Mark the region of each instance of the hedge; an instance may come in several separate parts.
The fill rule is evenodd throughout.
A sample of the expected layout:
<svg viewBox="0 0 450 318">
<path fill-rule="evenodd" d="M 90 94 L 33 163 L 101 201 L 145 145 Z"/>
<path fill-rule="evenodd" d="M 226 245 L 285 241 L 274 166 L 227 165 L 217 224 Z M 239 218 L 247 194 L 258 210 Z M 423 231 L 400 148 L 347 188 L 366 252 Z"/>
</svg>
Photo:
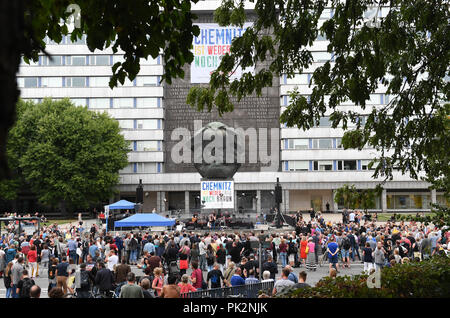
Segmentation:
<svg viewBox="0 0 450 318">
<path fill-rule="evenodd" d="M 340 276 L 333 279 L 326 277 L 320 280 L 315 287 L 292 290 L 280 296 L 284 298 L 420 298 L 450 297 L 450 258 L 443 256 L 436 256 L 431 259 L 419 262 L 412 262 L 404 264 L 398 264 L 389 268 L 386 267 L 381 270 L 381 288 L 368 288 L 367 283 L 368 274 L 364 274 L 352 276 Z"/>
</svg>

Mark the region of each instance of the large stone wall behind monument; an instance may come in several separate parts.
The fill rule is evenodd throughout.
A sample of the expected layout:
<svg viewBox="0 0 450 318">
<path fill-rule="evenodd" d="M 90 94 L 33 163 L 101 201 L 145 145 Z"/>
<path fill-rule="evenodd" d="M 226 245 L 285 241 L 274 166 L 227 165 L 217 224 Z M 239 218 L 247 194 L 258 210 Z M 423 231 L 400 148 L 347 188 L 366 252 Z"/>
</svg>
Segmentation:
<svg viewBox="0 0 450 318">
<path fill-rule="evenodd" d="M 206 84 L 190 84 L 190 65 L 184 67 L 185 75 L 184 79 L 174 79 L 171 86 L 164 83 L 164 106 L 165 110 L 164 131 L 164 155 L 165 157 L 164 172 L 169 173 L 192 172 L 196 172 L 193 164 L 177 164 L 172 161 L 171 155 L 172 147 L 180 141 L 171 141 L 171 135 L 173 130 L 180 127 L 189 128 L 193 137 L 194 131 L 194 120 L 202 120 L 202 126 L 214 121 L 219 121 L 230 127 L 247 129 L 248 128 L 255 128 L 259 133 L 259 128 L 267 128 L 268 137 L 267 146 L 270 149 L 265 153 L 270 154 L 271 141 L 270 136 L 271 127 L 279 130 L 280 126 L 279 122 L 280 110 L 279 77 L 274 77 L 272 87 L 263 90 L 261 97 L 252 96 L 242 99 L 238 104 L 234 99 L 234 111 L 230 113 L 226 113 L 221 118 L 215 108 L 210 112 L 205 111 L 200 112 L 185 103 L 190 88 L 195 85 L 201 85 L 206 86 Z M 246 145 L 246 163 L 241 165 L 240 172 L 260 172 L 262 164 L 258 161 L 257 163 L 248 163 L 249 153 L 248 145 Z M 212 14 L 197 14 L 199 18 L 196 23 L 214 23 Z M 278 142 L 278 159 L 280 151 L 279 142 Z"/>
</svg>

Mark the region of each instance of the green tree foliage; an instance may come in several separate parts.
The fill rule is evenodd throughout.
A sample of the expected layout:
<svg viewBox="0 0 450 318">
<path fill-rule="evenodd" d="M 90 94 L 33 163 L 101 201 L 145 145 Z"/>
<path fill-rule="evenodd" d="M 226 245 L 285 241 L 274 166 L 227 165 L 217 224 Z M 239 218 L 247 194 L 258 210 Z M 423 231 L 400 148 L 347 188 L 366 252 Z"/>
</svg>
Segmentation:
<svg viewBox="0 0 450 318">
<path fill-rule="evenodd" d="M 26 183 L 37 196 L 42 203 L 53 206 L 60 205 L 63 211 L 68 206 L 87 207 L 89 203 L 95 202 L 109 198 L 118 182 L 118 171 L 127 165 L 128 143 L 120 133 L 118 122 L 105 113 L 90 112 L 86 107 L 77 107 L 67 99 L 56 101 L 45 99 L 40 105 L 29 102 L 18 101 L 18 120 L 11 130 L 7 148 L 10 166 L 14 173 L 15 179 L 0 181 L 0 189 L 9 190 L 2 193 L 4 198 L 8 199 L 15 198 L 17 187 L 20 183 Z"/>
<path fill-rule="evenodd" d="M 45 36 L 58 43 L 71 31 L 68 25 L 78 13 L 80 18 L 69 38 L 73 41 L 79 39 L 86 33 L 87 46 L 92 52 L 109 48 L 115 53 L 120 49 L 124 52 L 124 61 L 115 63 L 112 67 L 112 76 L 109 84 L 112 89 L 119 82 L 123 84 L 126 77 L 133 81 L 140 69 L 140 59 L 151 57 L 156 58 L 162 51 L 164 74 L 161 78 L 170 84 L 173 78 L 184 76 L 183 64 L 193 62 L 193 54 L 191 50 L 193 37 L 199 34 L 199 27 L 192 25 L 196 17 L 191 11 L 191 5 L 199 0 L 160 0 L 156 1 L 140 0 L 32 0 L 0 0 L 0 43 L 0 81 L 2 85 L 0 92 L 0 180 L 11 174 L 7 166 L 6 147 L 8 132 L 15 120 L 15 109 L 20 93 L 17 87 L 16 79 L 21 57 L 26 61 L 30 59 L 37 60 L 39 53 L 45 52 Z"/>
<path fill-rule="evenodd" d="M 230 54 L 224 56 L 219 67 L 212 74 L 209 87 L 192 87 L 188 97 L 188 103 L 200 110 L 217 107 L 219 114 L 234 110 L 230 97 L 235 96 L 239 99 L 253 93 L 260 94 L 263 88 L 272 86 L 273 78 L 285 74 L 290 78 L 296 73 L 301 73 L 312 65 L 313 58 L 309 48 L 320 33 L 328 39 L 327 51 L 335 58 L 314 69 L 312 77 L 313 88 L 309 101 L 297 90 L 290 92 L 291 102 L 281 116 L 281 121 L 291 127 L 307 130 L 316 126 L 326 111 L 331 111 L 330 119 L 334 128 L 341 126 L 346 132 L 342 141 L 344 147 L 361 149 L 368 145 L 378 151 L 380 164 L 375 168 L 374 177 L 383 177 L 387 180 L 392 179 L 394 169 L 398 169 L 416 179 L 421 179 L 420 171 L 425 171 L 425 179 L 449 195 L 449 159 L 450 139 L 448 126 L 449 106 L 443 102 L 450 100 L 450 83 L 448 79 L 450 64 L 450 1 L 416 0 L 412 1 L 390 0 L 369 1 L 365 0 L 296 0 L 288 1 L 256 0 L 255 5 L 256 17 L 252 26 L 239 38 L 233 40 Z M 221 7 L 216 11 L 215 20 L 222 25 L 243 25 L 247 18 L 242 1 L 224 0 Z M 367 99 L 382 85 L 386 86 L 390 98 L 387 104 L 379 106 L 367 105 Z M 378 20 L 379 24 L 367 20 L 367 14 L 375 4 L 375 10 L 380 6 L 389 6 L 390 10 L 386 17 Z M 256 66 L 254 73 L 247 72 L 239 79 L 230 81 L 229 74 L 239 65 L 245 67 Z M 319 18 L 328 2 L 332 5 L 335 15 L 320 26 Z M 341 104 L 350 101 L 358 107 L 342 109 Z M 365 125 L 360 119 L 361 110 L 367 114 Z"/>
<path fill-rule="evenodd" d="M 356 189 L 355 185 L 348 186 L 347 184 L 342 187 L 337 189 L 335 197 L 335 202 L 338 203 L 343 201 L 345 207 L 352 209 L 363 209 L 366 213 L 368 209 L 374 208 L 376 198 L 380 196 L 382 191 L 382 185 L 377 185 L 376 189 Z"/>
<path fill-rule="evenodd" d="M 367 284 L 368 275 L 340 276 L 333 279 L 327 277 L 320 280 L 313 288 L 299 289 L 286 294 L 282 297 L 293 298 L 435 298 L 450 297 L 450 258 L 445 256 L 436 256 L 431 259 L 420 262 L 413 262 L 405 264 L 398 264 L 390 268 L 385 267 L 381 271 L 381 288 L 369 288 Z"/>
</svg>

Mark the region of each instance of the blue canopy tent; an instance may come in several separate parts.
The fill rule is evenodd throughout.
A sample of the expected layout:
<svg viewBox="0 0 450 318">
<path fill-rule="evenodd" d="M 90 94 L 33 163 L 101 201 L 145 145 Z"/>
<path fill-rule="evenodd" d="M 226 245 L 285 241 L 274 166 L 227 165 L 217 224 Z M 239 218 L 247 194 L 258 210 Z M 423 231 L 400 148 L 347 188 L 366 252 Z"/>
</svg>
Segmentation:
<svg viewBox="0 0 450 318">
<path fill-rule="evenodd" d="M 128 201 L 126 200 L 121 200 L 117 202 L 109 205 L 109 210 L 126 209 L 134 209 L 136 204 Z"/>
<path fill-rule="evenodd" d="M 122 220 L 114 222 L 114 227 L 136 227 L 143 226 L 141 227 L 162 226 L 173 226 L 175 223 L 175 219 L 169 219 L 161 216 L 155 213 L 138 213 L 140 214 L 135 214 L 128 217 Z"/>
<path fill-rule="evenodd" d="M 126 200 L 121 200 L 119 201 L 109 205 L 105 206 L 106 222 L 106 233 L 108 230 L 108 225 L 109 211 L 112 210 L 118 210 L 122 209 L 133 210 L 135 209 L 136 204 L 128 201 Z"/>
</svg>

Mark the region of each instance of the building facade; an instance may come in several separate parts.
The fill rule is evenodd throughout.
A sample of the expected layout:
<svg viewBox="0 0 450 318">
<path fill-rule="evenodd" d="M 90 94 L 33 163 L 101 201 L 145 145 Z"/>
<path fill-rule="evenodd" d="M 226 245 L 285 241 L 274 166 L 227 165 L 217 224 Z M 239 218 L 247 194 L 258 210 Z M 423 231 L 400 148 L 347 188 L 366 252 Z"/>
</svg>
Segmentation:
<svg viewBox="0 0 450 318">
<path fill-rule="evenodd" d="M 246 163 L 234 176 L 235 196 L 235 209 L 248 213 L 265 213 L 274 206 L 274 186 L 278 177 L 283 188 L 281 210 L 287 212 L 310 209 L 338 211 L 342 206 L 334 202 L 335 190 L 345 184 L 352 184 L 361 189 L 374 188 L 379 181 L 371 178 L 373 171 L 369 170 L 368 164 L 376 155 L 374 149 L 352 150 L 343 150 L 341 146 L 342 128 L 332 128 L 328 117 L 322 118 L 318 126 L 307 131 L 280 125 L 278 118 L 289 103 L 289 92 L 296 87 L 307 98 L 313 88 L 309 87 L 313 71 L 326 61 L 335 59 L 333 54 L 326 51 L 327 39 L 320 36 L 311 48 L 315 63 L 308 69 L 292 78 L 282 76 L 274 81 L 274 85 L 263 92 L 262 99 L 251 96 L 236 105 L 234 111 L 221 118 L 217 113 L 197 112 L 184 102 L 191 85 L 203 85 L 192 77 L 190 65 L 185 67 L 186 75 L 184 79 L 176 79 L 171 86 L 160 82 L 163 71 L 162 58 L 142 60 L 140 72 L 134 81 L 128 81 L 111 90 L 108 85 L 112 65 L 123 59 L 121 53 L 113 54 L 112 50 L 89 52 L 84 38 L 73 44 L 67 35 L 60 44 L 47 41 L 47 52 L 51 54 L 52 58 L 41 55 L 38 62 L 30 65 L 22 63 L 18 77 L 18 82 L 23 100 L 40 101 L 47 96 L 56 99 L 68 97 L 77 105 L 85 105 L 91 110 L 108 113 L 119 122 L 123 134 L 130 142 L 129 165 L 120 172 L 120 195 L 112 200 L 122 198 L 135 201 L 137 184 L 142 180 L 144 191 L 143 212 L 149 212 L 154 208 L 159 212 L 180 210 L 189 213 L 201 211 L 200 192 L 201 177 L 190 164 L 175 163 L 172 157 L 172 151 L 177 142 L 173 137 L 173 130 L 182 127 L 194 133 L 194 120 L 201 120 L 203 126 L 212 121 L 220 121 L 234 128 L 249 128 L 273 130 L 276 134 L 276 152 L 278 160 L 276 168 L 267 172 L 260 160 L 255 164 Z M 386 183 L 382 194 L 373 207 L 373 211 L 428 211 L 431 203 L 446 203 L 441 193 L 428 190 L 429 184 L 411 179 L 396 171 L 393 181 Z M 198 23 L 214 25 L 212 12 L 219 6 L 220 1 L 200 1 L 192 7 L 199 17 Z M 381 87 L 370 98 L 368 104 L 376 106 L 388 103 L 390 98 Z M 324 22 L 333 15 L 333 9 L 325 9 L 321 18 Z M 224 38 L 213 38 L 226 46 L 226 33 L 221 33 Z M 356 110 L 356 106 L 349 103 L 340 107 Z M 193 44 L 202 44 L 202 34 Z M 246 149 L 246 157 L 252 156 L 251 150 Z M 383 9 L 378 14 L 384 15 L 388 12 Z M 361 109 L 362 121 L 365 114 Z M 264 147 L 269 148 L 271 140 Z"/>
</svg>

